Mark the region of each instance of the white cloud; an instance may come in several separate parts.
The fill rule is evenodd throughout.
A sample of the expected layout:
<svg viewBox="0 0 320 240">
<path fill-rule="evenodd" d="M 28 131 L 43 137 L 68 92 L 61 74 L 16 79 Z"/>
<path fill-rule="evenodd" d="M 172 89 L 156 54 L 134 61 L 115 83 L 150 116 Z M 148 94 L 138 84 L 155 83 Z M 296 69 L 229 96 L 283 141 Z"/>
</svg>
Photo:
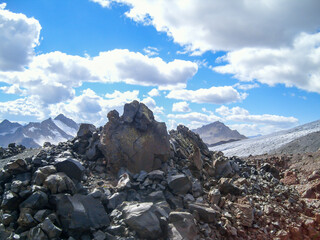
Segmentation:
<svg viewBox="0 0 320 240">
<path fill-rule="evenodd" d="M 158 114 L 164 114 L 164 108 L 161 106 L 157 106 L 156 102 L 153 98 L 149 97 L 143 98 L 141 102 L 145 104 L 146 106 L 152 110 L 155 115 Z M 159 120 L 159 117 L 158 118 Z"/>
<path fill-rule="evenodd" d="M 238 115 L 248 116 L 249 114 L 249 112 L 245 109 L 239 107 L 235 107 L 231 108 L 231 109 L 223 105 L 222 106 L 216 109 L 216 112 L 221 115 L 223 116 Z"/>
<path fill-rule="evenodd" d="M 111 3 L 111 1 L 107 0 L 89 0 L 96 3 L 98 3 L 103 7 L 109 7 Z"/>
<path fill-rule="evenodd" d="M 61 102 L 57 104 L 51 104 L 48 108 L 52 116 L 57 116 L 60 112 L 70 117 L 77 122 L 87 122 L 95 124 L 97 126 L 103 125 L 108 121 L 107 116 L 108 112 L 114 109 L 118 111 L 121 115 L 123 111 L 123 107 L 125 103 L 133 101 L 137 98 L 138 91 L 135 90 L 131 92 L 130 91 L 124 92 L 115 91 L 115 92 L 111 94 L 107 94 L 107 99 L 97 95 L 92 89 L 87 89 L 82 92 L 82 94 L 73 98 L 73 99 L 66 102 Z"/>
<path fill-rule="evenodd" d="M 213 114 L 209 114 L 209 115 L 197 112 L 189 112 L 191 113 L 181 114 L 169 114 L 168 117 L 170 119 L 189 120 L 187 121 L 194 122 L 198 122 L 203 124 L 207 124 L 212 122 L 220 120 L 221 118 Z"/>
<path fill-rule="evenodd" d="M 4 93 L 9 94 L 15 94 L 19 95 L 23 93 L 23 90 L 21 90 L 18 84 L 12 84 L 14 85 L 1 87 L 0 88 Z"/>
<path fill-rule="evenodd" d="M 317 0 L 309 0 L 305 1 L 295 0 L 254 0 L 250 1 L 246 0 L 237 0 L 221 1 L 217 0 L 207 1 L 190 0 L 186 1 L 158 0 L 93 0 L 104 6 L 108 6 L 112 2 L 123 3 L 129 6 L 130 10 L 126 14 L 129 18 L 147 25 L 153 25 L 158 31 L 165 32 L 177 43 L 184 46 L 189 50 L 195 53 L 199 53 L 210 50 L 233 50 L 245 47 L 282 47 L 290 43 L 293 38 L 302 31 L 309 32 L 314 32 L 319 29 L 320 15 L 319 16 L 320 2 Z"/>
<path fill-rule="evenodd" d="M 294 41 L 292 47 L 286 47 L 277 49 L 265 48 L 246 48 L 228 53 L 224 58 L 229 64 L 213 68 L 216 72 L 223 73 L 234 74 L 234 77 L 242 81 L 251 81 L 255 80 L 268 85 L 273 86 L 277 84 L 283 84 L 287 87 L 295 87 L 312 92 L 320 93 L 320 33 L 314 34 L 310 34 L 302 33 Z"/>
<path fill-rule="evenodd" d="M 152 47 L 148 46 L 148 47 L 143 49 L 143 51 L 146 55 L 150 57 L 153 56 L 159 55 L 159 49 L 155 48 L 157 47 Z"/>
<path fill-rule="evenodd" d="M 222 116 L 223 116 L 226 121 L 240 122 L 251 123 L 262 124 L 276 126 L 283 129 L 285 128 L 292 127 L 298 124 L 298 119 L 294 117 L 288 117 L 276 115 L 266 114 L 258 115 L 254 115 L 250 114 L 248 110 L 238 107 L 229 108 L 225 106 L 222 106 L 215 110 L 218 113 Z"/>
<path fill-rule="evenodd" d="M 148 95 L 152 97 L 160 96 L 160 93 L 158 89 L 154 88 L 152 90 L 148 92 Z"/>
<path fill-rule="evenodd" d="M 0 6 L 0 71 L 18 71 L 23 70 L 23 67 L 28 65 L 28 64 L 32 59 L 34 55 L 34 47 L 39 44 L 39 38 L 41 27 L 39 23 L 36 19 L 32 18 L 28 18 L 26 15 L 13 13 L 7 10 L 5 10 L 6 4 L 2 3 Z"/>
<path fill-rule="evenodd" d="M 191 110 L 188 103 L 184 101 L 182 102 L 173 103 L 172 110 L 174 112 L 190 112 Z"/>
<path fill-rule="evenodd" d="M 219 104 L 223 104 L 240 101 L 246 98 L 248 94 L 244 93 L 240 93 L 231 86 L 224 86 L 220 87 L 212 87 L 208 89 L 189 90 L 185 89 L 175 90 L 170 91 L 168 95 L 166 96 L 167 98 L 183 100 L 189 101 L 197 103 L 206 103 Z"/>
<path fill-rule="evenodd" d="M 243 84 L 237 83 L 233 86 L 237 88 L 245 91 L 260 87 L 261 86 L 257 83 L 249 84 Z"/>
<path fill-rule="evenodd" d="M 37 97 L 33 96 L 29 97 L 21 98 L 11 101 L 3 102 L 0 102 L 0 114 L 1 118 L 6 118 L 7 114 L 8 115 L 25 116 L 23 117 L 30 116 L 35 117 L 40 120 L 40 119 L 44 119 L 48 112 L 42 107 L 41 103 Z"/>
<path fill-rule="evenodd" d="M 158 86 L 164 89 L 179 87 L 185 87 L 187 82 L 197 71 L 197 65 L 189 61 L 177 60 L 167 63 L 160 58 L 150 58 L 139 53 L 131 52 L 127 50 L 116 49 L 108 52 L 102 52 L 97 56 L 92 58 L 68 55 L 60 52 L 53 52 L 36 56 L 26 69 L 22 72 L 0 72 L 0 80 L 9 84 L 14 84 L 18 85 L 25 90 L 25 94 L 38 96 L 44 103 L 51 104 L 74 98 L 74 88 L 81 86 L 83 82 L 98 82 L 103 83 L 124 82 L 130 84 L 149 86 Z M 157 94 L 154 90 L 151 94 Z"/>
</svg>

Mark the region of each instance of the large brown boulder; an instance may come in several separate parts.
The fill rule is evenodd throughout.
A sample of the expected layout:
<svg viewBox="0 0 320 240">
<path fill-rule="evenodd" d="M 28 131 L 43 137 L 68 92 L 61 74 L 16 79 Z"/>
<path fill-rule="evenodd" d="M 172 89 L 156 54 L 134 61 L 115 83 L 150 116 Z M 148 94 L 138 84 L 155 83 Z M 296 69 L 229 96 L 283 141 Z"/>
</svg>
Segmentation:
<svg viewBox="0 0 320 240">
<path fill-rule="evenodd" d="M 123 116 L 119 117 L 119 113 L 115 110 L 108 113 L 109 122 L 104 126 L 100 141 L 99 148 L 104 155 L 112 172 L 117 173 L 121 167 L 127 168 L 131 173 L 137 173 L 143 170 L 148 172 L 160 168 L 162 162 L 166 161 L 170 154 L 170 148 L 169 137 L 165 123 L 156 122 L 152 112 L 145 104 L 134 101 L 129 104 L 125 104 Z"/>
</svg>

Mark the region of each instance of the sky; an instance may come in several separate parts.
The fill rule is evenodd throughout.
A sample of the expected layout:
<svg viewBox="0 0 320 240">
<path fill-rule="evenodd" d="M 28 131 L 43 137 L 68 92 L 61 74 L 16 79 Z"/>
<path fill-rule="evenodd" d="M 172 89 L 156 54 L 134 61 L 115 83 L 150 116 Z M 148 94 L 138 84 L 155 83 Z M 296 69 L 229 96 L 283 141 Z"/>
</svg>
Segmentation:
<svg viewBox="0 0 320 240">
<path fill-rule="evenodd" d="M 182 123 L 192 129 L 218 120 L 247 136 L 263 135 L 320 119 L 320 0 L 213 0 L 209 1 L 189 0 L 17 0 L 0 1 L 0 120 L 7 119 L 20 122 L 40 121 L 62 113 L 77 122 L 89 122 L 101 127 L 107 122 L 107 113 L 114 108 L 122 114 L 124 104 L 136 100 L 143 102 L 154 112 L 156 120 L 166 122 L 168 130 Z"/>
</svg>

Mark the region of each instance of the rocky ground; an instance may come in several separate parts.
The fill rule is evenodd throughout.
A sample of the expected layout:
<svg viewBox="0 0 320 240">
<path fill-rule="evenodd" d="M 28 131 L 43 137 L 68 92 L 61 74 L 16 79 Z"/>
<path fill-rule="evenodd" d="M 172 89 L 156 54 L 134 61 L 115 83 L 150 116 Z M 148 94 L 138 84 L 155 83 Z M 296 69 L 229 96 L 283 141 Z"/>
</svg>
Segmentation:
<svg viewBox="0 0 320 240">
<path fill-rule="evenodd" d="M 35 153 L 11 159 L 0 173 L 0 239 L 94 239 L 98 240 L 109 239 L 265 239 L 320 239 L 320 230 L 319 187 L 315 186 L 313 193 L 309 194 L 286 181 L 286 177 L 290 176 L 296 172 L 287 165 L 287 159 L 266 156 L 246 161 L 237 157 L 227 158 L 220 152 L 211 152 L 198 136 L 182 125 L 168 135 L 164 124 L 155 121 L 152 112 L 143 104 L 135 101 L 124 106 L 124 113 L 121 117 L 115 110 L 108 114 L 108 123 L 102 128 L 97 129 L 92 125 L 82 124 L 76 139 L 56 145 L 47 145 Z M 312 183 L 320 179 L 315 171 L 308 181 Z M 300 184 L 299 171 L 297 177 Z"/>
</svg>

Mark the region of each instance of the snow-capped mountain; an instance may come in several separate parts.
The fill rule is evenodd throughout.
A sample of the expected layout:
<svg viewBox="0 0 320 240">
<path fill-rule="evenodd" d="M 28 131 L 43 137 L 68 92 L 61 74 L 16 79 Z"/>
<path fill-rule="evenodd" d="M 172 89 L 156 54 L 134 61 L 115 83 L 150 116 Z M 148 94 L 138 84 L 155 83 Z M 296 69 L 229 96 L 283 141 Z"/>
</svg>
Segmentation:
<svg viewBox="0 0 320 240">
<path fill-rule="evenodd" d="M 13 123 L 5 119 L 5 120 L 0 123 L 0 136 L 2 135 L 11 134 L 9 133 L 14 133 L 18 128 L 22 126 L 18 123 Z"/>
<path fill-rule="evenodd" d="M 221 151 L 227 156 L 243 156 L 241 157 L 252 155 L 258 155 L 273 152 L 277 149 L 284 145 L 308 134 L 315 132 L 320 131 L 320 120 L 312 122 L 287 130 L 282 131 L 267 135 L 254 138 L 247 139 L 221 145 L 210 148 L 210 150 L 215 151 Z"/>
<path fill-rule="evenodd" d="M 198 133 L 204 142 L 209 146 L 213 146 L 223 144 L 223 143 L 236 141 L 242 139 L 246 139 L 246 137 L 245 136 L 240 134 L 237 130 L 232 130 L 224 124 L 221 122 L 218 121 L 205 125 L 200 128 L 199 128 L 192 130 L 193 132 Z"/>
<path fill-rule="evenodd" d="M 44 142 L 50 142 L 54 144 L 65 141 L 74 137 L 78 131 L 79 125 L 72 120 L 61 114 L 54 119 L 50 118 L 45 120 L 41 122 L 32 122 L 24 126 L 16 123 L 12 123 L 5 119 L 1 124 L 0 122 L 0 146 L 5 147 L 10 143 L 14 142 L 18 144 L 21 144 L 27 147 L 33 147 L 33 148 L 42 146 Z M 7 130 L 5 126 L 8 126 Z"/>
</svg>

